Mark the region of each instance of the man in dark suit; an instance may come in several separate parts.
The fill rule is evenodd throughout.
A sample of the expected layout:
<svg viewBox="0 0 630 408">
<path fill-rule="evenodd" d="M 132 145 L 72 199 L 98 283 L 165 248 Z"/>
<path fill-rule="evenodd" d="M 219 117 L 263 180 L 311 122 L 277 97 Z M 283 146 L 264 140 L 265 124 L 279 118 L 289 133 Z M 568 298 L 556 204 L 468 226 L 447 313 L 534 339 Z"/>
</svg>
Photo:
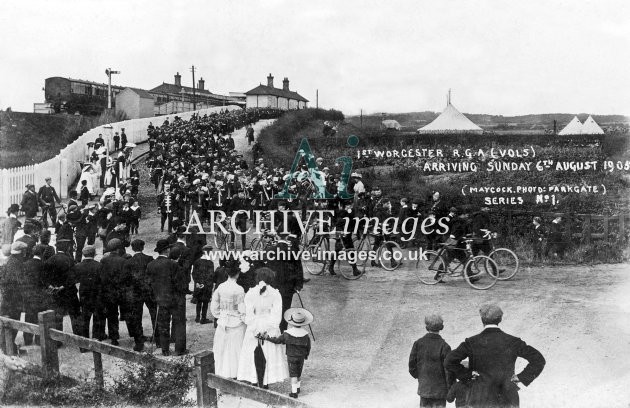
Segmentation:
<svg viewBox="0 0 630 408">
<path fill-rule="evenodd" d="M 119 307 L 121 303 L 122 296 L 121 291 L 121 282 L 123 268 L 126 260 L 123 256 L 125 252 L 122 242 L 119 239 L 115 238 L 108 241 L 107 246 L 104 252 L 109 254 L 103 257 L 100 262 L 103 266 L 101 274 L 102 296 L 104 315 L 107 321 L 108 334 L 112 345 L 119 346 Z M 102 334 L 100 339 L 103 340 L 105 336 Z"/>
<path fill-rule="evenodd" d="M 51 184 L 52 180 L 50 176 L 45 179 L 46 184 L 39 189 L 38 195 L 38 200 L 42 209 L 42 217 L 44 228 L 48 228 L 48 222 L 47 220 L 49 214 L 53 226 L 56 222 L 57 213 L 55 207 L 55 202 L 61 205 L 61 200 L 57 194 L 55 189 Z"/>
<path fill-rule="evenodd" d="M 175 355 L 183 355 L 187 353 L 186 346 L 185 317 L 185 294 L 182 289 L 185 273 L 175 260 L 169 259 L 170 245 L 167 240 L 161 239 L 157 243 L 154 251 L 159 254 L 158 258 L 149 263 L 147 267 L 147 272 L 157 304 L 157 338 L 163 355 L 170 355 L 169 344 L 171 336 L 169 332 L 171 321 L 173 322 L 173 335 L 175 339 Z"/>
<path fill-rule="evenodd" d="M 102 315 L 101 288 L 101 278 L 103 266 L 101 263 L 94 260 L 96 253 L 96 248 L 90 244 L 82 248 L 83 261 L 75 265 L 72 272 L 77 283 L 79 283 L 79 295 L 81 307 L 82 322 L 81 335 L 86 338 L 90 338 L 90 322 L 93 318 L 92 338 L 100 338 L 104 337 L 104 321 Z M 81 353 L 87 351 L 86 349 L 81 349 Z"/>
<path fill-rule="evenodd" d="M 428 333 L 424 336 L 418 339 L 413 345 L 409 359 L 409 372 L 412 377 L 418 380 L 418 395 L 420 395 L 420 407 L 444 407 L 446 404 L 446 399 L 452 380 L 448 374 L 444 367 L 444 361 L 446 357 L 451 350 L 450 346 L 446 343 L 439 333 L 444 327 L 442 317 L 436 314 L 432 314 L 425 317 L 425 326 Z"/>
<path fill-rule="evenodd" d="M 37 324 L 38 320 L 37 313 L 47 309 L 44 305 L 45 296 L 44 295 L 45 291 L 42 280 L 44 265 L 42 258 L 45 248 L 43 245 L 36 245 L 32 250 L 33 257 L 23 263 L 24 282 L 25 287 L 21 290 L 24 296 L 24 302 L 25 322 Z M 30 345 L 33 341 L 33 335 L 29 333 L 23 333 L 25 345 Z"/>
<path fill-rule="evenodd" d="M 142 321 L 143 307 L 146 301 L 151 318 L 152 327 L 155 327 L 156 313 L 156 306 L 154 301 L 151 296 L 151 291 L 147 279 L 146 272 L 148 264 L 153 261 L 153 257 L 143 253 L 145 242 L 139 239 L 134 239 L 130 245 L 135 254 L 126 261 L 123 270 L 123 277 L 121 280 L 124 290 L 124 301 L 126 304 L 127 315 L 125 319 L 130 336 L 134 338 L 135 344 L 134 351 L 143 351 L 146 338 L 143 332 Z"/>
<path fill-rule="evenodd" d="M 539 376 L 545 365 L 545 360 L 541 353 L 518 338 L 505 333 L 499 329 L 498 325 L 502 319 L 503 312 L 496 304 L 486 304 L 479 309 L 484 329 L 480 334 L 468 338 L 447 356 L 445 363 L 445 367 L 448 371 L 452 371 L 460 381 L 470 381 L 471 386 L 469 395 L 468 406 L 472 408 L 499 407 L 519 407 L 518 387 L 516 383 L 520 382 L 526 386 Z M 518 357 L 524 358 L 529 363 L 519 374 L 515 374 L 515 362 Z M 460 362 L 466 358 L 470 361 L 469 368 L 464 367 Z"/>
<path fill-rule="evenodd" d="M 80 334 L 81 330 L 80 325 L 80 306 L 76 284 L 73 276 L 70 271 L 74 265 L 74 258 L 70 255 L 73 243 L 66 239 L 61 239 L 56 241 L 57 253 L 49 258 L 45 263 L 43 280 L 45 286 L 50 290 L 55 311 L 55 319 L 56 329 L 63 330 L 63 318 L 66 314 L 70 316 L 73 334 Z"/>
<path fill-rule="evenodd" d="M 25 218 L 34 218 L 37 216 L 38 208 L 39 208 L 38 199 L 37 195 L 35 191 L 35 186 L 32 184 L 27 184 L 25 189 L 27 189 L 23 195 L 20 205 L 22 210 L 25 214 Z"/>
</svg>

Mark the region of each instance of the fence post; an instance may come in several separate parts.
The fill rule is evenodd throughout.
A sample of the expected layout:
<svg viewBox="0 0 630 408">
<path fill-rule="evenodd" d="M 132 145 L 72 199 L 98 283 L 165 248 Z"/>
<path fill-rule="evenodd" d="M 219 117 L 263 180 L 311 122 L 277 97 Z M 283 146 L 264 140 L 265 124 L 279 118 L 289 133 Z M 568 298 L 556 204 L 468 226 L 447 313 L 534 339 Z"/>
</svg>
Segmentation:
<svg viewBox="0 0 630 408">
<path fill-rule="evenodd" d="M 582 244 L 587 245 L 591 244 L 591 216 L 590 214 L 586 214 L 584 218 L 584 221 L 582 231 Z"/>
<path fill-rule="evenodd" d="M 51 310 L 38 313 L 38 317 L 40 340 L 42 367 L 46 375 L 59 374 L 59 363 L 57 346 L 57 342 L 51 339 L 50 336 L 49 329 L 55 327 L 55 312 Z"/>
<path fill-rule="evenodd" d="M 618 230 L 618 241 L 619 243 L 623 243 L 625 239 L 625 219 L 626 215 L 625 214 L 621 214 L 617 217 L 619 217 Z"/>
<path fill-rule="evenodd" d="M 197 402 L 197 407 L 217 407 L 218 405 L 216 389 L 212 389 L 208 386 L 207 379 L 208 373 L 214 373 L 214 359 L 213 352 L 206 350 L 195 354 L 194 357 L 195 372 L 196 378 Z"/>
<path fill-rule="evenodd" d="M 92 355 L 93 353 L 94 368 L 95 372 L 95 379 L 96 383 L 101 389 L 104 388 L 104 377 L 103 372 L 102 357 L 101 353 L 93 351 Z"/>
<path fill-rule="evenodd" d="M 2 331 L 4 334 L 4 350 L 6 355 L 11 356 L 16 355 L 16 346 L 14 341 L 16 337 L 12 334 L 16 332 L 16 331 L 5 324 L 2 324 Z"/>
</svg>

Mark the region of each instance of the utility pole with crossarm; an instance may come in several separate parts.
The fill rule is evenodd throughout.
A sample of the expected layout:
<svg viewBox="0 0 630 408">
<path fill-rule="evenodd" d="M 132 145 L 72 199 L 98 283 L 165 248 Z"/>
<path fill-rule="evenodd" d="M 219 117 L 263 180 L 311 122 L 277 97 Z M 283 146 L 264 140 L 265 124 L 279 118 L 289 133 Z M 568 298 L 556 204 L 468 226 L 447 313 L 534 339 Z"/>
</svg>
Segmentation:
<svg viewBox="0 0 630 408">
<path fill-rule="evenodd" d="M 106 68 L 105 72 L 108 77 L 108 108 L 110 111 L 112 107 L 111 98 L 112 93 L 111 90 L 111 75 L 114 74 L 120 74 L 120 71 L 114 71 L 110 68 Z"/>
</svg>

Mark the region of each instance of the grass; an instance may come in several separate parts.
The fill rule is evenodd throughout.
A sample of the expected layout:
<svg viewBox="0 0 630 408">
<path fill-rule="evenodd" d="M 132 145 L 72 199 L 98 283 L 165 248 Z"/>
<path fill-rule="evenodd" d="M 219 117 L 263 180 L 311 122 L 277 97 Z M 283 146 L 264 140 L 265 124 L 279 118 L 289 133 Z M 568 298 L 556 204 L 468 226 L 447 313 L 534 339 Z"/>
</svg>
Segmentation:
<svg viewBox="0 0 630 408">
<path fill-rule="evenodd" d="M 0 168 L 9 168 L 30 165 L 45 161 L 56 156 L 64 147 L 71 143 L 88 130 L 109 123 L 124 120 L 124 116 L 111 114 L 106 112 L 97 117 L 90 117 L 61 114 L 52 115 L 18 112 L 0 112 Z"/>
</svg>

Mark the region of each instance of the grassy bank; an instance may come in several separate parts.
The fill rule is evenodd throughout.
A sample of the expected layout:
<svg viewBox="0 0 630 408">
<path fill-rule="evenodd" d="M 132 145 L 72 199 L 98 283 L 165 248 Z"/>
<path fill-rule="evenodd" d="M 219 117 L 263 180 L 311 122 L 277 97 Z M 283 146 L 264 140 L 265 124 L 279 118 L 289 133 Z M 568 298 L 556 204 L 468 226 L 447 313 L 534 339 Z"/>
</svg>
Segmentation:
<svg viewBox="0 0 630 408">
<path fill-rule="evenodd" d="M 0 112 L 0 168 L 9 168 L 30 165 L 47 160 L 57 155 L 61 149 L 71 143 L 88 130 L 105 124 L 125 120 L 123 116 L 104 113 L 97 117 L 90 117 L 60 114 L 52 115 L 18 112 Z"/>
</svg>

